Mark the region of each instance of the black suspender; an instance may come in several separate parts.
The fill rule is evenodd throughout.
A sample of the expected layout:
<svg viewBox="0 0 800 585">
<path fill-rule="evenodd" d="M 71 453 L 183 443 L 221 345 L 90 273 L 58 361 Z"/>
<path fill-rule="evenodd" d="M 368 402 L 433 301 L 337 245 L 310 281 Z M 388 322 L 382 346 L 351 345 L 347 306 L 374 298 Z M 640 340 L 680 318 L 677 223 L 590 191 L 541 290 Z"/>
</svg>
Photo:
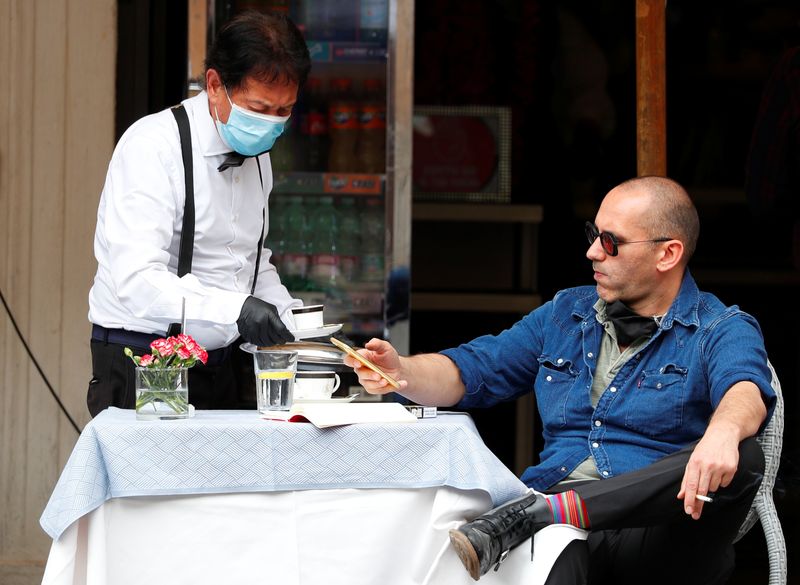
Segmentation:
<svg viewBox="0 0 800 585">
<path fill-rule="evenodd" d="M 190 128 L 188 117 L 185 108 L 181 105 L 171 108 L 171 111 L 176 120 L 178 126 L 184 171 L 185 195 L 185 202 L 180 242 L 177 275 L 181 277 L 191 272 L 195 226 L 195 213 L 193 175 L 193 165 Z M 167 332 L 167 336 L 174 336 L 181 333 L 181 323 L 171 323 Z"/>
<path fill-rule="evenodd" d="M 171 108 L 178 126 L 184 171 L 185 191 L 185 203 L 180 242 L 177 275 L 181 277 L 191 272 L 195 229 L 195 209 L 193 175 L 193 164 L 190 127 L 187 113 L 182 104 Z M 265 210 L 262 210 L 262 229 L 258 244 L 256 261 L 251 294 L 254 294 L 259 272 L 265 228 Z M 181 323 L 171 323 L 166 335 L 173 336 L 181 332 Z M 260 181 L 263 194 L 263 179 L 259 159 L 256 157 Z"/>
<path fill-rule="evenodd" d="M 251 291 L 252 296 L 254 293 L 258 277 L 261 257 L 261 253 L 264 242 L 265 223 L 266 205 L 265 203 L 265 207 L 262 211 L 262 228 L 261 233 L 257 247 L 257 255 L 253 280 Z M 260 164 L 258 157 L 255 157 L 256 162 L 259 174 L 260 183 L 262 188 L 262 196 L 263 194 L 263 179 Z"/>
<path fill-rule="evenodd" d="M 191 272 L 195 226 L 195 215 L 193 173 L 193 164 L 191 138 L 188 116 L 185 109 L 181 104 L 171 109 L 178 125 L 184 170 L 185 192 L 185 203 L 179 253 L 179 257 L 177 275 L 181 277 Z"/>
</svg>

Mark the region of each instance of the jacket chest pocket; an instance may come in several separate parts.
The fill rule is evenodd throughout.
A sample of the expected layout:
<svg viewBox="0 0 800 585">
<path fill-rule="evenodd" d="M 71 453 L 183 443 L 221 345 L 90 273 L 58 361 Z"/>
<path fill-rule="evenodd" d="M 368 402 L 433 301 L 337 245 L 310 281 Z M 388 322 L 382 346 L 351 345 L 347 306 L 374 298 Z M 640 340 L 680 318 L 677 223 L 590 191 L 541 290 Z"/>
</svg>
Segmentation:
<svg viewBox="0 0 800 585">
<path fill-rule="evenodd" d="M 571 362 L 567 360 L 539 357 L 540 364 L 535 383 L 535 389 L 538 408 L 545 430 L 563 428 L 566 424 L 566 418 L 568 399 L 578 377 L 578 373 L 573 367 Z"/>
<path fill-rule="evenodd" d="M 673 364 L 669 364 L 657 370 L 644 371 L 636 380 L 627 397 L 625 423 L 626 427 L 648 436 L 655 437 L 677 430 L 682 424 L 683 407 L 688 369 Z"/>
</svg>

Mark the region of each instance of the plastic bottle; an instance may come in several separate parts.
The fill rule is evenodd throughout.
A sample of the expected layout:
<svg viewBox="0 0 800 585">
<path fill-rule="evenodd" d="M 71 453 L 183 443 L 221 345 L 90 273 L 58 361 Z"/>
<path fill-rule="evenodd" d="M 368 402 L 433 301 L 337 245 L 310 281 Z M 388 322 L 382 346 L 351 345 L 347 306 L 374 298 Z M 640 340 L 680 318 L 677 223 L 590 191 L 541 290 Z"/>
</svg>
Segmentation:
<svg viewBox="0 0 800 585">
<path fill-rule="evenodd" d="M 383 89 L 383 82 L 378 79 L 365 79 L 364 84 L 364 99 L 361 104 L 359 114 L 359 132 L 356 153 L 358 171 L 365 173 L 385 173 L 386 159 L 386 107 Z"/>
<path fill-rule="evenodd" d="M 296 164 L 295 153 L 297 149 L 298 136 L 298 130 L 294 121 L 290 118 L 283 133 L 276 141 L 269 153 L 271 166 L 274 172 L 288 172 L 296 170 L 295 166 Z"/>
<path fill-rule="evenodd" d="M 358 4 L 353 2 L 344 2 L 340 0 L 309 0 L 304 3 L 301 11 L 307 32 L 307 39 L 318 41 L 355 41 L 359 24 Z"/>
<path fill-rule="evenodd" d="M 287 202 L 284 197 L 277 196 L 274 193 L 270 195 L 269 203 L 268 230 L 264 246 L 271 251 L 270 261 L 279 270 L 282 266 L 283 256 L 285 252 L 285 239 L 287 212 Z"/>
<path fill-rule="evenodd" d="M 311 248 L 311 259 L 309 272 L 310 278 L 316 286 L 325 291 L 338 287 L 340 275 L 340 258 L 338 248 L 338 214 L 334 206 L 332 196 L 319 197 L 316 207 L 310 216 Z"/>
<path fill-rule="evenodd" d="M 301 291 L 307 289 L 307 284 L 309 261 L 307 244 L 309 237 L 309 231 L 302 196 L 294 195 L 289 197 L 285 213 L 286 217 L 284 225 L 284 247 L 279 272 L 285 286 L 291 291 Z"/>
<path fill-rule="evenodd" d="M 385 251 L 384 214 L 382 201 L 378 198 L 368 198 L 365 203 L 361 216 L 362 251 L 361 260 L 361 280 L 365 282 L 379 282 L 384 280 L 384 269 Z"/>
<path fill-rule="evenodd" d="M 239 11 L 250 10 L 257 10 L 263 12 L 274 12 L 288 15 L 290 11 L 290 0 L 239 0 L 237 3 L 237 7 Z"/>
<path fill-rule="evenodd" d="M 306 94 L 303 109 L 300 115 L 301 143 L 299 161 L 301 170 L 313 172 L 322 172 L 326 170 L 328 162 L 328 141 L 329 143 L 327 109 L 322 80 L 318 78 L 313 77 L 308 79 L 306 86 Z"/>
<path fill-rule="evenodd" d="M 328 164 L 328 171 L 338 173 L 355 172 L 358 166 L 355 159 L 359 128 L 358 117 L 358 105 L 352 95 L 352 80 L 348 78 L 336 78 L 331 80 L 331 103 L 329 109 L 329 123 L 330 145 Z"/>
<path fill-rule="evenodd" d="M 360 0 L 359 40 L 362 42 L 380 43 L 385 44 L 387 40 L 388 20 L 389 9 L 388 4 L 388 0 Z"/>
<path fill-rule="evenodd" d="M 339 203 L 339 221 L 340 219 L 338 238 L 339 243 L 338 248 L 340 259 L 340 272 L 343 284 L 355 282 L 359 276 L 360 234 L 360 218 L 354 197 L 343 197 Z"/>
</svg>

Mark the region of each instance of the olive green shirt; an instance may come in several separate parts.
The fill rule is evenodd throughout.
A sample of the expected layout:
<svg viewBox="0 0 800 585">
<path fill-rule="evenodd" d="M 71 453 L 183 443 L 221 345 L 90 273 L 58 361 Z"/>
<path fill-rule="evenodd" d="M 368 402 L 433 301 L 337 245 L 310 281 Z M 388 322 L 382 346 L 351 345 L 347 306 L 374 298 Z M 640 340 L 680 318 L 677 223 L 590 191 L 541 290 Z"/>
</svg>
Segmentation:
<svg viewBox="0 0 800 585">
<path fill-rule="evenodd" d="M 609 386 L 622 366 L 642 348 L 649 340 L 651 336 L 643 336 L 637 339 L 629 346 L 621 351 L 618 345 L 614 326 L 606 315 L 606 302 L 599 298 L 594 306 L 596 313 L 596 319 L 603 325 L 605 332 L 601 340 L 601 344 L 590 392 L 591 405 L 595 408 L 603 393 L 610 390 Z M 561 483 L 576 481 L 602 478 L 596 467 L 593 457 L 589 456 L 570 473 Z"/>
</svg>

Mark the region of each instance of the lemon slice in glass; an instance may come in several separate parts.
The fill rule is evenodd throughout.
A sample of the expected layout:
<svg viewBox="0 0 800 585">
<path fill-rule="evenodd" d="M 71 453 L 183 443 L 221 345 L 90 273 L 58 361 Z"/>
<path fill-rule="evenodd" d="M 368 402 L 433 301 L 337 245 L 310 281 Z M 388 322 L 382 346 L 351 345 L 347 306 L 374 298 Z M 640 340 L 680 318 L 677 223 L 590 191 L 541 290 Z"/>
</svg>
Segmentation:
<svg viewBox="0 0 800 585">
<path fill-rule="evenodd" d="M 267 379 L 276 380 L 289 379 L 293 377 L 294 373 L 291 371 L 261 371 L 263 372 L 258 372 L 257 377 L 259 379 Z"/>
</svg>

